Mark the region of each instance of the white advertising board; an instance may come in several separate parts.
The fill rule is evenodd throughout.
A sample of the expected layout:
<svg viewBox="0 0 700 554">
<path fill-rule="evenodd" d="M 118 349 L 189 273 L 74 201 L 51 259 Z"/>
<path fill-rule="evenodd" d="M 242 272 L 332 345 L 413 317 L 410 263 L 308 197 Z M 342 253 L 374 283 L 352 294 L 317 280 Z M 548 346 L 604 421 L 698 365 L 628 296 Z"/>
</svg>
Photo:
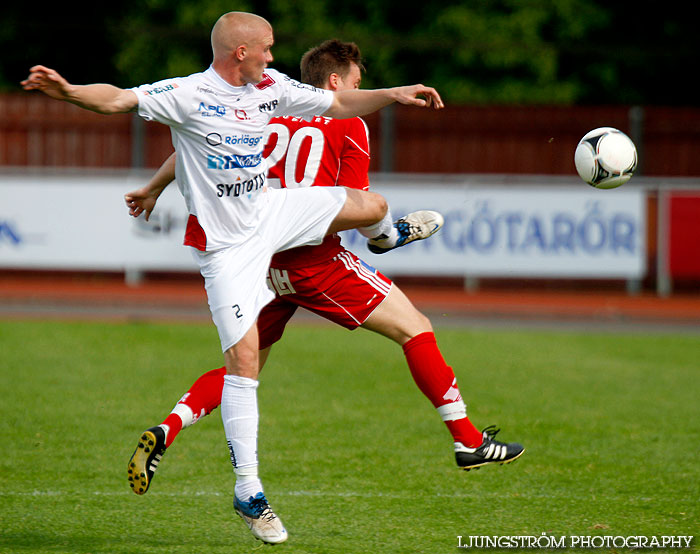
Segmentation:
<svg viewBox="0 0 700 554">
<path fill-rule="evenodd" d="M 175 186 L 168 187 L 159 200 L 157 210 L 146 223 L 143 216 L 137 219 L 130 217 L 123 198 L 124 193 L 145 185 L 145 176 L 124 174 L 115 176 L 58 176 L 54 177 L 4 176 L 0 177 L 0 267 L 93 270 L 197 270 L 188 248 L 182 246 L 187 215 L 183 199 Z"/>
<path fill-rule="evenodd" d="M 418 242 L 383 255 L 373 255 L 366 250 L 363 238 L 355 231 L 344 233 L 344 244 L 369 263 L 390 274 L 515 277 L 610 278 L 639 279 L 646 271 L 646 209 L 644 192 L 630 188 L 604 191 L 577 186 L 565 187 L 500 187 L 478 188 L 440 187 L 427 183 L 425 188 L 373 187 L 388 199 L 393 215 L 398 216 L 419 209 L 435 209 L 445 216 L 445 226 L 429 240 Z"/>
<path fill-rule="evenodd" d="M 343 243 L 370 264 L 390 275 L 597 278 L 642 279 L 646 266 L 646 211 L 644 191 L 630 187 L 605 191 L 580 186 L 463 186 L 427 180 L 421 186 L 411 185 L 375 184 L 372 189 L 388 197 L 394 217 L 420 209 L 434 209 L 445 215 L 445 227 L 429 240 L 417 242 L 380 256 L 367 251 L 364 238 L 354 231 L 343 233 Z M 108 176 L 44 176 L 40 179 L 26 175 L 0 175 L 0 268 L 197 271 L 188 249 L 182 245 L 187 215 L 182 197 L 174 185 L 165 190 L 149 222 L 129 217 L 123 199 L 124 193 L 142 186 L 148 178 L 141 174 Z"/>
</svg>

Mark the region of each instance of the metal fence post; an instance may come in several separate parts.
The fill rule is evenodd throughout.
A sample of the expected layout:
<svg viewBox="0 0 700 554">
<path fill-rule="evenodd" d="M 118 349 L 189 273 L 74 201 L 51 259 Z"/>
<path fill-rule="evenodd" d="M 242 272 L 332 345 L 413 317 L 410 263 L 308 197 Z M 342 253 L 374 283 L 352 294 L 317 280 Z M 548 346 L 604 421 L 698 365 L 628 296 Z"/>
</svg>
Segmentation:
<svg viewBox="0 0 700 554">
<path fill-rule="evenodd" d="M 659 184 L 657 190 L 657 257 L 656 261 L 657 279 L 657 295 L 661 297 L 669 297 L 672 291 L 672 283 L 670 275 L 669 260 L 669 234 L 670 230 L 669 203 L 669 193 L 662 189 L 663 184 Z"/>
<path fill-rule="evenodd" d="M 143 120 L 137 113 L 133 113 L 131 120 L 131 169 L 141 169 L 145 167 L 145 124 Z M 142 284 L 144 277 L 142 269 L 137 267 L 126 267 L 124 273 L 125 284 L 132 287 Z"/>
<path fill-rule="evenodd" d="M 395 106 L 392 104 L 380 110 L 380 164 L 379 171 L 385 173 L 393 172 L 395 168 Z"/>
<path fill-rule="evenodd" d="M 628 116 L 630 133 L 630 137 L 634 143 L 637 149 L 637 154 L 638 162 L 635 174 L 640 176 L 644 174 L 644 153 L 645 149 L 644 138 L 644 133 L 645 111 L 643 107 L 639 106 L 634 106 L 629 109 Z"/>
<path fill-rule="evenodd" d="M 131 121 L 131 165 L 132 169 L 139 169 L 145 167 L 145 125 L 143 120 L 137 113 L 133 113 Z"/>
<path fill-rule="evenodd" d="M 637 149 L 637 167 L 634 174 L 641 176 L 644 172 L 643 170 L 644 160 L 644 133 L 645 111 L 642 106 L 631 106 L 628 112 L 628 117 L 630 137 L 634 143 Z M 626 283 L 626 290 L 629 295 L 636 295 L 641 292 L 642 284 L 640 280 L 636 279 L 628 279 Z"/>
</svg>

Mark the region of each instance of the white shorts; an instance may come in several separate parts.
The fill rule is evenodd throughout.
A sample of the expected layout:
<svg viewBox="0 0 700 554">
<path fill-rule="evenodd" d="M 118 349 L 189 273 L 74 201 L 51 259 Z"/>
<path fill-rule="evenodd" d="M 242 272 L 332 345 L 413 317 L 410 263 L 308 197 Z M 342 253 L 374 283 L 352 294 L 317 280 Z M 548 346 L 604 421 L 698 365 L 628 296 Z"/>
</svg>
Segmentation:
<svg viewBox="0 0 700 554">
<path fill-rule="evenodd" d="M 325 236 L 331 224 L 345 203 L 346 191 L 344 187 L 311 187 L 298 189 L 269 189 L 264 193 L 268 201 L 263 209 L 260 226 L 244 243 L 210 252 L 204 252 L 191 248 L 204 280 L 212 317 L 218 331 L 223 352 L 239 342 L 256 321 L 261 309 L 274 298 L 274 293 L 269 290 L 266 283 L 266 276 L 272 255 L 276 252 L 300 246 L 320 244 Z"/>
</svg>

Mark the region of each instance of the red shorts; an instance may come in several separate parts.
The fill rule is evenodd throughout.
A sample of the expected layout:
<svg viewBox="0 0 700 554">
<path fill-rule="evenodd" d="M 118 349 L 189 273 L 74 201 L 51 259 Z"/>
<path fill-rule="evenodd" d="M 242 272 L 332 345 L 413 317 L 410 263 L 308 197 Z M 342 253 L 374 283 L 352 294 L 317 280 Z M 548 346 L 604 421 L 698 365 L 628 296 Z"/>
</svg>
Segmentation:
<svg viewBox="0 0 700 554">
<path fill-rule="evenodd" d="M 280 339 L 288 322 L 296 310 L 300 306 L 333 322 L 352 330 L 360 326 L 386 297 L 392 286 L 391 280 L 347 250 L 343 250 L 334 257 L 321 264 L 305 267 L 270 268 L 267 279 L 268 285 L 276 294 L 276 298 L 263 308 L 258 318 L 259 345 L 260 349 L 267 348 Z"/>
</svg>

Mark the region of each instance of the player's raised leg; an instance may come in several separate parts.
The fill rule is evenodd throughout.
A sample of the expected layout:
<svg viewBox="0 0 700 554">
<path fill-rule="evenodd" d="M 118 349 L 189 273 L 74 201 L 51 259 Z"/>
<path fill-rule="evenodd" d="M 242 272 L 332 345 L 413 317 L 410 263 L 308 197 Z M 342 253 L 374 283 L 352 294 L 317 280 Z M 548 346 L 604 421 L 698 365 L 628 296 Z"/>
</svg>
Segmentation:
<svg viewBox="0 0 700 554">
<path fill-rule="evenodd" d="M 153 477 L 166 450 L 173 442 L 181 430 L 194 424 L 202 417 L 209 414 L 220 404 L 226 367 L 222 367 L 207 372 L 198 378 L 178 402 L 170 413 L 160 425 L 148 429 L 141 434 L 135 451 L 128 463 L 128 479 L 133 491 L 141 495 L 147 492 L 151 484 Z"/>
<path fill-rule="evenodd" d="M 333 220 L 327 232 L 330 234 L 355 228 L 371 226 L 375 225 L 383 220 L 388 211 L 388 205 L 385 198 L 377 193 L 348 188 L 345 188 L 346 194 L 345 202 Z"/>
<path fill-rule="evenodd" d="M 439 230 L 444 222 L 442 215 L 435 211 L 423 210 L 414 212 L 394 221 L 385 199 L 381 196 L 375 193 L 348 188 L 345 204 L 329 228 L 328 234 L 355 228 L 368 239 L 368 248 L 375 253 L 383 253 L 408 244 L 413 241 L 426 239 Z"/>
<path fill-rule="evenodd" d="M 492 426 L 480 432 L 467 417 L 466 408 L 452 368 L 446 363 L 439 349 L 429 319 L 417 310 L 401 290 L 394 285 L 387 297 L 364 323 L 363 327 L 381 334 L 393 340 L 402 346 L 410 370 L 416 384 L 437 410 L 453 437 L 457 465 L 465 470 L 491 463 L 507 463 L 519 457 L 525 449 L 518 443 L 502 443 L 494 440 L 495 433 Z"/>
</svg>

